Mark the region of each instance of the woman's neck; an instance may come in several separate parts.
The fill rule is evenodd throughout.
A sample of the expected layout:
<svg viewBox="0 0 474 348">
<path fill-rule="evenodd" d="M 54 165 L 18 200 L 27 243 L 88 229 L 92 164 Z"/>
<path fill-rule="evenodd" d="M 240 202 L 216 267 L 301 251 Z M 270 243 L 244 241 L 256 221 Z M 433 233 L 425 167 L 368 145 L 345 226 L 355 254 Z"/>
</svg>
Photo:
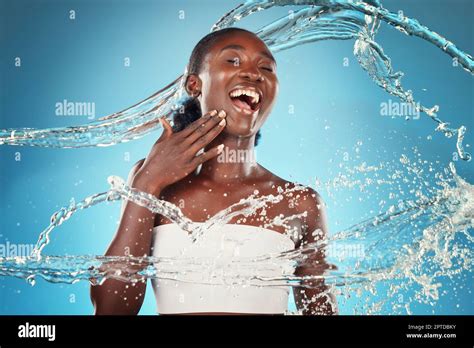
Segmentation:
<svg viewBox="0 0 474 348">
<path fill-rule="evenodd" d="M 204 162 L 198 175 L 206 179 L 219 183 L 227 183 L 239 181 L 243 181 L 251 177 L 255 177 L 259 167 L 256 161 L 254 141 L 255 143 L 255 135 L 251 137 L 238 137 L 221 134 L 205 147 L 205 151 L 224 143 L 223 151 L 216 157 Z"/>
</svg>

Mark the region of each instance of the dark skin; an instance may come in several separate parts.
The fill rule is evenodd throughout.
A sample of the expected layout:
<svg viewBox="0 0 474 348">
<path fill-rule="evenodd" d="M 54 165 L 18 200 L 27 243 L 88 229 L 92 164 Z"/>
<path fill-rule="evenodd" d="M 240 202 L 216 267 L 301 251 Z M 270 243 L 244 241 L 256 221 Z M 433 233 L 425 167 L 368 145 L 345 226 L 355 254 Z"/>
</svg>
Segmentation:
<svg viewBox="0 0 474 348">
<path fill-rule="evenodd" d="M 130 172 L 128 182 L 129 186 L 152 194 L 181 208 L 184 215 L 195 222 L 204 222 L 220 211 L 258 191 L 260 195 L 277 194 L 277 188 L 293 188 L 295 184 L 280 178 L 256 162 L 248 161 L 219 161 L 220 144 L 224 145 L 227 151 L 243 150 L 248 154 L 254 151 L 255 136 L 269 115 L 276 100 L 279 86 L 274 58 L 263 41 L 253 34 L 237 32 L 228 34 L 218 40 L 207 52 L 200 73 L 188 75 L 185 86 L 187 93 L 199 99 L 203 116 L 180 132 L 174 134 L 167 120 L 161 119 L 164 131 L 146 158 L 137 162 Z M 265 218 L 261 208 L 243 221 L 242 216 L 234 217 L 228 224 L 243 224 L 261 227 L 278 216 L 290 217 L 296 214 L 301 215 L 286 222 L 287 226 L 297 234 L 292 238 L 297 247 L 326 238 L 327 222 L 323 203 L 319 195 L 311 187 L 293 194 L 284 194 L 283 201 L 265 207 Z M 169 219 L 130 202 L 124 202 L 121 219 L 117 233 L 105 254 L 142 256 L 151 254 L 152 231 L 154 226 L 171 223 Z M 101 286 L 91 286 L 91 298 L 97 314 L 137 314 L 143 302 L 146 286 L 146 279 L 134 284 L 108 278 Z M 304 314 L 337 314 L 334 298 L 318 297 L 326 288 L 322 280 L 303 283 L 312 288 L 299 287 L 294 289 L 296 305 Z M 228 93 L 236 87 L 251 88 L 259 91 L 263 97 L 256 112 L 245 113 L 234 105 Z M 321 252 L 312 254 L 313 266 L 297 267 L 295 275 L 321 275 L 327 267 Z M 286 233 L 285 227 L 274 225 L 268 228 L 280 233 Z M 201 313 L 206 315 L 237 314 L 243 313 Z M 317 229 L 321 229 L 321 234 L 311 234 Z M 313 302 L 305 303 L 313 297 L 318 298 Z M 204 152 L 195 156 L 202 147 Z"/>
</svg>

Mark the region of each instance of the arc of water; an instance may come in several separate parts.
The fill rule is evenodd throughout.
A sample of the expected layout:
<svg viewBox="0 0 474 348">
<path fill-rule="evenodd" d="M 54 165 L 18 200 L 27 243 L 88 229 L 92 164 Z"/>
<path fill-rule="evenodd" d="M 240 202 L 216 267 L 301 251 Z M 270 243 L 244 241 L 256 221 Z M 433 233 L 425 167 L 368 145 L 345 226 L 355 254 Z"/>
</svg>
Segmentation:
<svg viewBox="0 0 474 348">
<path fill-rule="evenodd" d="M 389 57 L 384 53 L 382 47 L 374 41 L 374 37 L 382 20 L 406 34 L 416 36 L 438 47 L 455 59 L 468 72 L 474 73 L 474 62 L 471 56 L 458 48 L 450 41 L 413 19 L 389 11 L 383 8 L 378 0 L 357 1 L 337 0 L 249 0 L 227 13 L 213 25 L 211 31 L 231 26 L 246 16 L 277 6 L 310 5 L 301 10 L 279 19 L 260 29 L 256 34 L 269 45 L 271 51 L 276 52 L 307 43 L 331 39 L 345 40 L 355 39 L 354 52 L 361 66 L 371 77 L 377 85 L 406 102 L 414 105 L 416 109 L 426 114 L 439 124 L 436 129 L 449 138 L 457 134 L 456 148 L 461 159 L 470 161 L 471 155 L 465 151 L 462 144 L 466 131 L 466 127 L 450 128 L 448 123 L 437 117 L 438 105 L 430 108 L 416 104 L 412 92 L 403 90 L 400 80 L 404 73 L 393 71 Z M 0 144 L 30 146 L 73 148 L 91 146 L 108 146 L 139 138 L 160 127 L 159 116 L 169 117 L 175 107 L 181 103 L 183 74 L 174 81 L 153 95 L 131 107 L 82 126 L 45 129 L 21 128 L 0 130 Z"/>
</svg>

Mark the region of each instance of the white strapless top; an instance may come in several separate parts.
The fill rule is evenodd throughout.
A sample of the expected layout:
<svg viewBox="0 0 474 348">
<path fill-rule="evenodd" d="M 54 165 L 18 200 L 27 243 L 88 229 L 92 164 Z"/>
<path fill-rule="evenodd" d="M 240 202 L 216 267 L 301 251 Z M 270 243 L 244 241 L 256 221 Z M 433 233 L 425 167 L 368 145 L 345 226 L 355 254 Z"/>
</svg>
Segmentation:
<svg viewBox="0 0 474 348">
<path fill-rule="evenodd" d="M 194 313 L 203 312 L 281 314 L 287 310 L 289 289 L 286 285 L 259 286 L 251 285 L 228 285 L 224 282 L 216 282 L 216 273 L 225 271 L 226 276 L 238 274 L 241 270 L 236 262 L 231 262 L 263 255 L 275 254 L 294 249 L 295 244 L 288 236 L 272 230 L 248 225 L 228 224 L 215 227 L 205 232 L 196 243 L 192 242 L 187 232 L 183 230 L 176 224 L 167 224 L 154 227 L 153 231 L 152 250 L 152 256 L 163 258 L 156 266 L 159 279 L 151 279 L 157 303 L 157 312 L 163 314 Z M 278 277 L 294 270 L 288 263 L 275 267 L 264 266 L 262 270 L 258 270 L 258 275 L 265 277 Z M 169 274 L 180 268 L 178 264 L 185 265 L 186 272 L 179 272 L 177 280 Z M 201 265 L 193 268 L 188 258 L 199 258 Z M 209 260 L 204 268 L 202 260 Z M 174 258 L 171 262 L 165 258 Z M 216 265 L 220 265 L 216 272 Z"/>
</svg>

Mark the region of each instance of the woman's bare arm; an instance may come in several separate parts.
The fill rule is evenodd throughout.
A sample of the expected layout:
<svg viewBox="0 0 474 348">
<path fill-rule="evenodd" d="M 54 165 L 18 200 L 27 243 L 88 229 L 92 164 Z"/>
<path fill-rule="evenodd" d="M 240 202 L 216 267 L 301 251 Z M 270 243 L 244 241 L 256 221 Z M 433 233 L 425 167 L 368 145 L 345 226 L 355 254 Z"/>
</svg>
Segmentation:
<svg viewBox="0 0 474 348">
<path fill-rule="evenodd" d="M 117 232 L 106 252 L 104 256 L 138 256 L 149 255 L 151 246 L 152 232 L 154 225 L 154 213 L 143 207 L 137 205 L 129 201 L 123 201 L 122 212 L 121 218 Z M 146 288 L 146 280 L 140 281 L 134 284 L 131 282 L 125 282 L 113 279 L 106 279 L 102 285 L 91 286 L 91 299 L 94 306 L 96 315 L 107 314 L 127 314 L 131 315 L 138 314 L 143 302 Z M 141 160 L 135 164 L 130 173 L 128 179 L 128 185 L 140 190 L 146 190 L 144 188 L 137 187 L 134 181 L 135 176 L 145 160 Z"/>
<path fill-rule="evenodd" d="M 302 281 L 302 286 L 294 288 L 294 297 L 297 308 L 304 315 L 331 315 L 338 314 L 337 304 L 335 296 L 329 292 L 323 278 L 319 279 Z M 304 210 L 308 212 L 306 233 L 303 237 L 301 245 L 303 247 L 309 243 L 322 242 L 327 238 L 328 230 L 326 213 L 324 203 L 316 191 L 309 189 L 302 206 Z M 295 271 L 295 275 L 300 276 L 321 276 L 329 267 L 325 260 L 325 252 L 323 247 L 309 255 L 304 265 L 298 267 Z"/>
</svg>

